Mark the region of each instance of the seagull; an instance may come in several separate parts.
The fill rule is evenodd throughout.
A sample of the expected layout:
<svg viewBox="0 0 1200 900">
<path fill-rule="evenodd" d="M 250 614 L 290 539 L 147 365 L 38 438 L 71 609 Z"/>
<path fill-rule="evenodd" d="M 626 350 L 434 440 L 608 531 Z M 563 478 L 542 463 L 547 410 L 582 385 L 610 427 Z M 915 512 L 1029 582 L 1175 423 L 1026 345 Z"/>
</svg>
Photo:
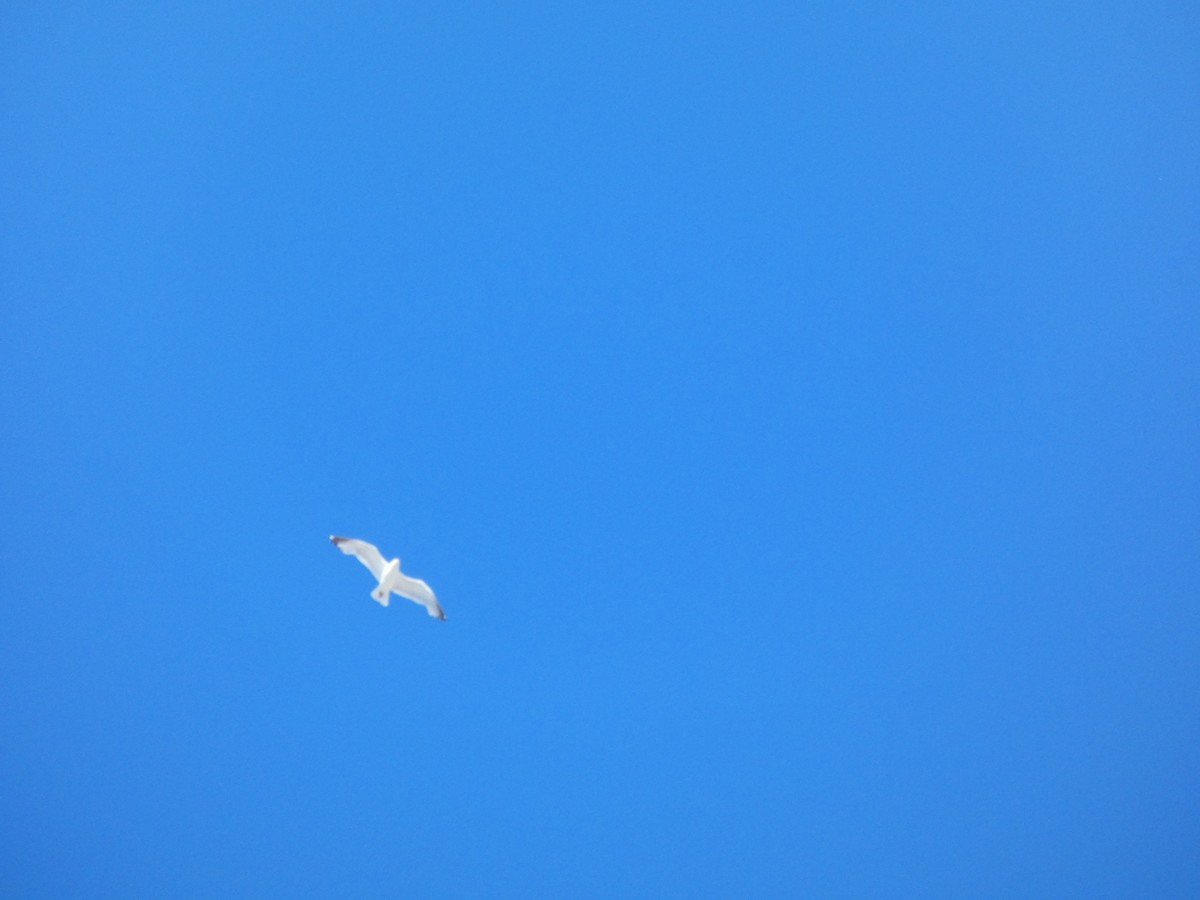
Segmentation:
<svg viewBox="0 0 1200 900">
<path fill-rule="evenodd" d="M 385 560 L 376 546 L 361 540 L 332 535 L 329 540 L 345 554 L 354 556 L 368 568 L 380 584 L 371 592 L 371 597 L 385 607 L 389 604 L 390 596 L 393 592 L 425 607 L 430 616 L 444 621 L 446 617 L 434 593 L 424 581 L 409 577 L 400 572 L 400 558 Z"/>
</svg>

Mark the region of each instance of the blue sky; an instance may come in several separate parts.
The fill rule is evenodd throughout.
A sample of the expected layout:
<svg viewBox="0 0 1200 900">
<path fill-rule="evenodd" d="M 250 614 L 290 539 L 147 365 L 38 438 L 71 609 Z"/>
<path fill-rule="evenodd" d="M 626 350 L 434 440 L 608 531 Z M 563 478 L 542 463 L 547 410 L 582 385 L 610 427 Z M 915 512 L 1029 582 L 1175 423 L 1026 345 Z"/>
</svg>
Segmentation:
<svg viewBox="0 0 1200 900">
<path fill-rule="evenodd" d="M 11 897 L 1194 897 L 1200 894 L 1200 240 L 1200 17 L 1185 4 L 663 4 L 114 4 L 10 4 L 0 23 L 0 409 L 5 427 L 0 536 L 0 888 Z M 331 531 L 372 540 L 437 589 L 450 621 L 438 623 L 410 604 L 375 605 L 367 572 L 327 543 Z"/>
</svg>

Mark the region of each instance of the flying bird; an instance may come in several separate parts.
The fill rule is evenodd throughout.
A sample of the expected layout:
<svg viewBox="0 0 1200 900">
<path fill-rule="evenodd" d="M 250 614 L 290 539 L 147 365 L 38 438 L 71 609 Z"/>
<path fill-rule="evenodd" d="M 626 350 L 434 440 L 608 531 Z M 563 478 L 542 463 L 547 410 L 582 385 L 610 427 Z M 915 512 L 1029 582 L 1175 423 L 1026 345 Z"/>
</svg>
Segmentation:
<svg viewBox="0 0 1200 900">
<path fill-rule="evenodd" d="M 447 618 L 434 593 L 424 581 L 409 577 L 400 572 L 400 558 L 385 560 L 378 548 L 365 541 L 332 535 L 329 540 L 345 554 L 355 556 L 380 583 L 371 593 L 372 598 L 385 607 L 389 605 L 390 596 L 393 592 L 425 607 L 430 616 L 443 620 Z"/>
</svg>

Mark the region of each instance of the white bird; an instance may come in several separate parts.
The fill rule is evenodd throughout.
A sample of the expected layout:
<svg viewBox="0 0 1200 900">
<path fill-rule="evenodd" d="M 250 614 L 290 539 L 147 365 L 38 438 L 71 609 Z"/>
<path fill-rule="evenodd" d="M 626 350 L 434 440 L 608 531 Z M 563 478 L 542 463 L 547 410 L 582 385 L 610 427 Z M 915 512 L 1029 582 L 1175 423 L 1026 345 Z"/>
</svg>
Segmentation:
<svg viewBox="0 0 1200 900">
<path fill-rule="evenodd" d="M 393 592 L 425 607 L 430 616 L 445 621 L 446 616 L 435 595 L 426 582 L 407 576 L 400 572 L 400 558 L 385 560 L 376 546 L 361 540 L 332 535 L 329 540 L 345 554 L 354 556 L 368 568 L 380 584 L 371 592 L 371 597 L 385 607 L 389 604 L 390 596 Z"/>
</svg>

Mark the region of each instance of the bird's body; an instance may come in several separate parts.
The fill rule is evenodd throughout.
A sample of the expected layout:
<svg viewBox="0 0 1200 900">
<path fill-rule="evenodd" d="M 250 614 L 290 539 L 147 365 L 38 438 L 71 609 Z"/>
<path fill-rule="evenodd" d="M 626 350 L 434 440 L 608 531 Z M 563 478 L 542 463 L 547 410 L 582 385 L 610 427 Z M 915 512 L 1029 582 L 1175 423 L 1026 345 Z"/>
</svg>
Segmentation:
<svg viewBox="0 0 1200 900">
<path fill-rule="evenodd" d="M 400 558 L 385 560 L 376 546 L 364 541 L 332 535 L 329 540 L 345 554 L 355 556 L 377 579 L 378 585 L 371 593 L 372 598 L 384 606 L 388 606 L 392 592 L 425 607 L 430 616 L 443 620 L 447 619 L 434 593 L 424 581 L 407 576 L 400 572 Z"/>
</svg>

